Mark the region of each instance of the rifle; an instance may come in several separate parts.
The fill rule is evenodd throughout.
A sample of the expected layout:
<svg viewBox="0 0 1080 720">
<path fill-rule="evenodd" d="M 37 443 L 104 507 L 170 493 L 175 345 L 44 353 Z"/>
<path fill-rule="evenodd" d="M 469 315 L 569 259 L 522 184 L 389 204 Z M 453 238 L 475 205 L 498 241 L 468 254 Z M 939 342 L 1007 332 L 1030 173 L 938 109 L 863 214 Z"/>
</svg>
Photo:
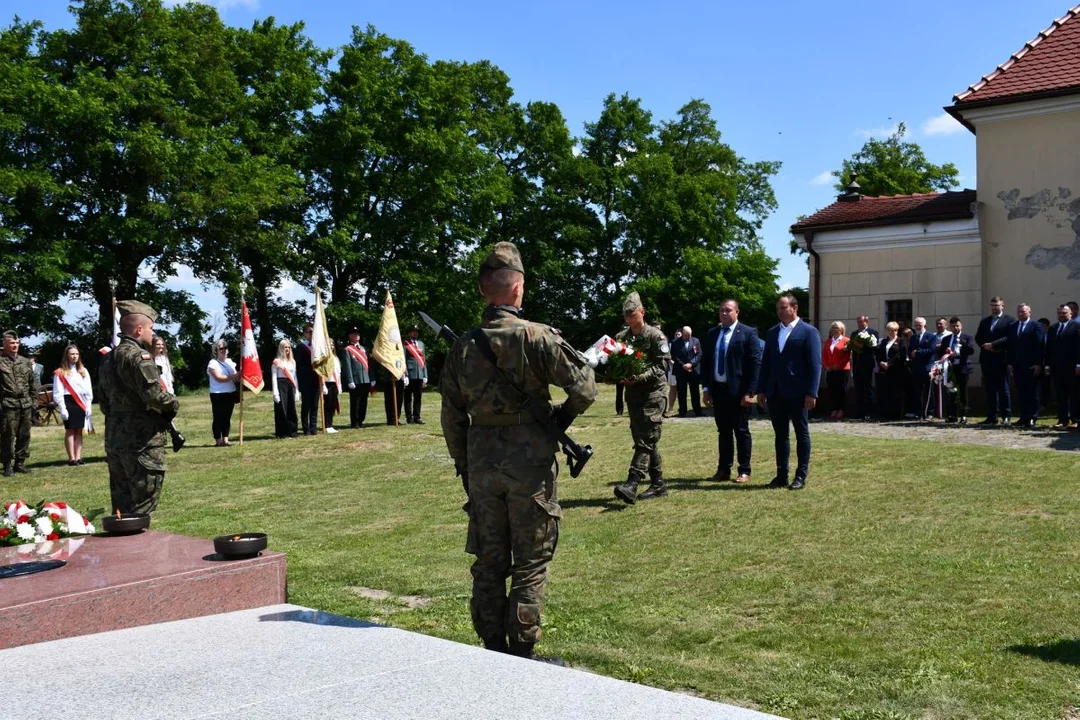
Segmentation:
<svg viewBox="0 0 1080 720">
<path fill-rule="evenodd" d="M 558 409 L 548 412 L 537 403 L 530 395 L 523 390 L 499 367 L 484 335 L 480 334 L 476 336 L 478 347 L 506 383 L 521 396 L 523 408 L 553 437 L 558 441 L 565 455 L 571 478 L 578 477 L 594 453 L 590 445 L 582 446 L 565 433 L 570 423 L 566 423 L 566 427 L 557 419 Z M 451 345 L 458 340 L 458 335 L 447 327 L 439 324 L 423 311 L 419 313 L 424 322 Z"/>
</svg>

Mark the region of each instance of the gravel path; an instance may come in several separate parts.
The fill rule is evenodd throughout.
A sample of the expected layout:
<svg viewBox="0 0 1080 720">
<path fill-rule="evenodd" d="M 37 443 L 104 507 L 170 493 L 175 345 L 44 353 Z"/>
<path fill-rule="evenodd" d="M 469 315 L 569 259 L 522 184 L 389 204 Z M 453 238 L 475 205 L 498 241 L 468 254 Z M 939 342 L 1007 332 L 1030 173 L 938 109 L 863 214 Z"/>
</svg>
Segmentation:
<svg viewBox="0 0 1080 720">
<path fill-rule="evenodd" d="M 856 421 L 840 422 L 812 421 L 811 434 L 822 433 L 873 438 L 900 439 L 914 439 L 951 444 L 983 445 L 1001 448 L 1065 451 L 1080 451 L 1080 431 L 1053 431 L 1047 426 L 1034 430 L 1020 430 L 1002 426 L 986 427 L 975 425 L 961 426 L 947 425 L 940 421 L 932 422 L 907 421 L 882 423 Z M 665 420 L 665 424 L 700 423 L 713 424 L 711 416 L 702 417 L 672 418 Z M 772 430 L 768 420 L 755 419 L 750 422 L 755 436 Z"/>
</svg>

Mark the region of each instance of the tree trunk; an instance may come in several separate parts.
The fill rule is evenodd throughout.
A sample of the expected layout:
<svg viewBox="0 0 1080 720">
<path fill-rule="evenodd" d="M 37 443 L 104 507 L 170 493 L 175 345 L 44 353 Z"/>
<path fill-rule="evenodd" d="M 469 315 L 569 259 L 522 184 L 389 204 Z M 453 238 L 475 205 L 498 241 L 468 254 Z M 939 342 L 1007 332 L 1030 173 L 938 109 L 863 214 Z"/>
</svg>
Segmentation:
<svg viewBox="0 0 1080 720">
<path fill-rule="evenodd" d="M 272 364 L 277 352 L 274 328 L 269 307 L 269 295 L 268 290 L 269 280 L 266 263 L 257 262 L 252 265 L 251 273 L 255 304 L 255 321 L 259 331 L 259 348 L 260 362 L 265 376 L 272 371 Z"/>
<path fill-rule="evenodd" d="M 117 283 L 115 293 L 115 300 L 133 299 L 138 279 L 138 263 L 133 266 L 112 268 L 112 273 L 106 268 L 95 268 L 92 272 L 92 284 L 93 296 L 99 307 L 99 325 L 98 332 L 102 340 L 102 345 L 106 346 L 111 343 L 113 324 L 113 292 L 108 281 L 115 278 Z"/>
</svg>

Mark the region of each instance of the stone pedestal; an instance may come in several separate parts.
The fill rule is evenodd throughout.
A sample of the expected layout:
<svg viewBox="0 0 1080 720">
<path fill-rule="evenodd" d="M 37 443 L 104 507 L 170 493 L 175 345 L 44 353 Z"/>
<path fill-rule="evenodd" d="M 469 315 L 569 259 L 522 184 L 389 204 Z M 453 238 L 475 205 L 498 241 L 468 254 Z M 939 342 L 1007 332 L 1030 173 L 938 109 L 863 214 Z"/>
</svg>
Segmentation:
<svg viewBox="0 0 1080 720">
<path fill-rule="evenodd" d="M 65 567 L 35 574 L 0 579 L 0 649 L 100 632 L 279 604 L 286 600 L 286 557 L 280 553 L 265 551 L 257 558 L 226 561 L 215 556 L 212 541 L 152 531 L 130 536 L 96 536 L 57 545 L 43 556 L 56 556 L 67 561 Z M 0 549 L 0 565 L 27 559 L 28 547 Z"/>
</svg>

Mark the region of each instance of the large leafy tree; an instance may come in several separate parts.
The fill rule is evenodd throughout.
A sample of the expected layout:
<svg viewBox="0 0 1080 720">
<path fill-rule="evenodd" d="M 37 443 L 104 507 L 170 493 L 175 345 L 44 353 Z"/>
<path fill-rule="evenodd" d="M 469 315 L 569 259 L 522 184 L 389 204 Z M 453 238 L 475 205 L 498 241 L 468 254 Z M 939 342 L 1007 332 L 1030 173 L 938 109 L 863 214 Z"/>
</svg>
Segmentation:
<svg viewBox="0 0 1080 720">
<path fill-rule="evenodd" d="M 953 163 L 938 165 L 929 162 L 920 146 L 916 143 L 904 139 L 907 132 L 906 126 L 902 121 L 894 133 L 884 140 L 871 138 L 850 158 L 844 160 L 841 169 L 832 173 L 838 180 L 834 187 L 841 192 L 845 191 L 855 174 L 862 194 L 869 196 L 896 195 L 945 191 L 958 186 L 959 171 Z"/>
</svg>

